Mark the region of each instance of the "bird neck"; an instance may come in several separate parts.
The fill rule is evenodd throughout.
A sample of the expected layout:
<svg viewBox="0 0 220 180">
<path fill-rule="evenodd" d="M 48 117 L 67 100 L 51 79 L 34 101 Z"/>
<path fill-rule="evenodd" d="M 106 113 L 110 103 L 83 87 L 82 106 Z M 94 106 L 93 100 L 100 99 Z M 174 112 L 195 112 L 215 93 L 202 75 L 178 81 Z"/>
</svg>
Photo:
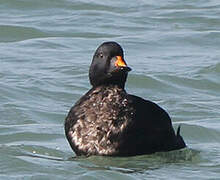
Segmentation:
<svg viewBox="0 0 220 180">
<path fill-rule="evenodd" d="M 98 86 L 93 86 L 93 89 L 104 89 L 102 88 L 106 89 L 110 88 L 110 89 L 114 88 L 115 89 L 120 89 L 124 91 L 126 91 L 124 89 L 124 85 L 126 84 L 122 83 L 124 84 L 120 84 L 116 83 L 118 84 L 110 83 L 105 83 L 107 84 L 96 85 Z"/>
</svg>

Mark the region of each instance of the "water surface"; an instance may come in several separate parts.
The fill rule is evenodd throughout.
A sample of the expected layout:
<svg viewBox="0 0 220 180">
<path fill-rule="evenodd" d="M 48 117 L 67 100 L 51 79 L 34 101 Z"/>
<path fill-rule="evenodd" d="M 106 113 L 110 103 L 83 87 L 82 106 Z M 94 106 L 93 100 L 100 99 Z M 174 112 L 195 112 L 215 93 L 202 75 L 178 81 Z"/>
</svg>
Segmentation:
<svg viewBox="0 0 220 180">
<path fill-rule="evenodd" d="M 64 0 L 21 0 L 2 0 L 0 7 L 1 14 L 0 19 L 0 123 L 0 179 L 162 179 L 218 179 L 220 175 L 220 77 L 220 57 L 219 53 L 220 35 L 220 4 L 217 0 L 203 1 L 181 1 L 177 0 L 167 1 L 114 1 L 82 0 L 78 1 Z M 128 92 L 156 102 L 170 113 L 175 129 L 181 123 L 181 133 L 189 148 L 178 151 L 126 158 L 98 157 L 76 158 L 64 136 L 63 122 L 71 106 L 91 87 L 88 80 L 88 69 L 95 49 L 104 41 L 118 41 L 124 49 L 126 62 L 134 69 L 129 73 L 126 88 Z"/>
</svg>

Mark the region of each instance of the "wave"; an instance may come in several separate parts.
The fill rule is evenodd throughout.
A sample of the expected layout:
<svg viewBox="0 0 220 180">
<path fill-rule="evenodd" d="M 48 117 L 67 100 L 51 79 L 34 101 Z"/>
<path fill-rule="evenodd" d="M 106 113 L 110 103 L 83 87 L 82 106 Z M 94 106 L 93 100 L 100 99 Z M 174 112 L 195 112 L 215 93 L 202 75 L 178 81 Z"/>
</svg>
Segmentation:
<svg viewBox="0 0 220 180">
<path fill-rule="evenodd" d="M 38 38 L 49 37 L 49 34 L 42 32 L 42 31 L 35 28 L 22 26 L 8 25 L 0 25 L 0 42 L 11 42 L 20 41 L 28 39 Z"/>
</svg>

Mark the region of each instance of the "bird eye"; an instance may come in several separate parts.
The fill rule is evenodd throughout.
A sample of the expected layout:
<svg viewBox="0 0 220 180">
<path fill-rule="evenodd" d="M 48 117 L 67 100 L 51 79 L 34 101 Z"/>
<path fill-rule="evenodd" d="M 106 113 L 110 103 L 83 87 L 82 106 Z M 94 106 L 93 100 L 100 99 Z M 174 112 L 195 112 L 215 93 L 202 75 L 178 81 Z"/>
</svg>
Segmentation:
<svg viewBox="0 0 220 180">
<path fill-rule="evenodd" d="M 101 58 L 103 58 L 103 53 L 100 53 L 99 56 Z"/>
</svg>

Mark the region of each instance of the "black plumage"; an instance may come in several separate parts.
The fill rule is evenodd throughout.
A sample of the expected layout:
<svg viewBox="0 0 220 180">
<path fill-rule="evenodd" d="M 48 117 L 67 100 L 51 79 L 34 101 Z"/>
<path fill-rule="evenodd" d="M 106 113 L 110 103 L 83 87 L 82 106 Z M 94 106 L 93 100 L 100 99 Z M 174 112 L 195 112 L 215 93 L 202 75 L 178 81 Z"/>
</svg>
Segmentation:
<svg viewBox="0 0 220 180">
<path fill-rule="evenodd" d="M 119 44 L 115 42 L 106 42 L 99 46 L 94 55 L 93 58 L 89 73 L 90 82 L 93 87 L 83 96 L 81 97 L 71 109 L 65 121 L 65 130 L 66 136 L 72 148 L 77 155 L 98 155 L 127 156 L 147 154 L 162 151 L 167 151 L 179 149 L 186 147 L 184 140 L 180 135 L 180 128 L 178 128 L 177 134 L 175 134 L 170 117 L 165 110 L 164 110 L 156 104 L 152 102 L 133 95 L 127 94 L 124 88 L 128 72 L 131 70 L 126 64 L 124 60 L 123 50 Z"/>
</svg>

